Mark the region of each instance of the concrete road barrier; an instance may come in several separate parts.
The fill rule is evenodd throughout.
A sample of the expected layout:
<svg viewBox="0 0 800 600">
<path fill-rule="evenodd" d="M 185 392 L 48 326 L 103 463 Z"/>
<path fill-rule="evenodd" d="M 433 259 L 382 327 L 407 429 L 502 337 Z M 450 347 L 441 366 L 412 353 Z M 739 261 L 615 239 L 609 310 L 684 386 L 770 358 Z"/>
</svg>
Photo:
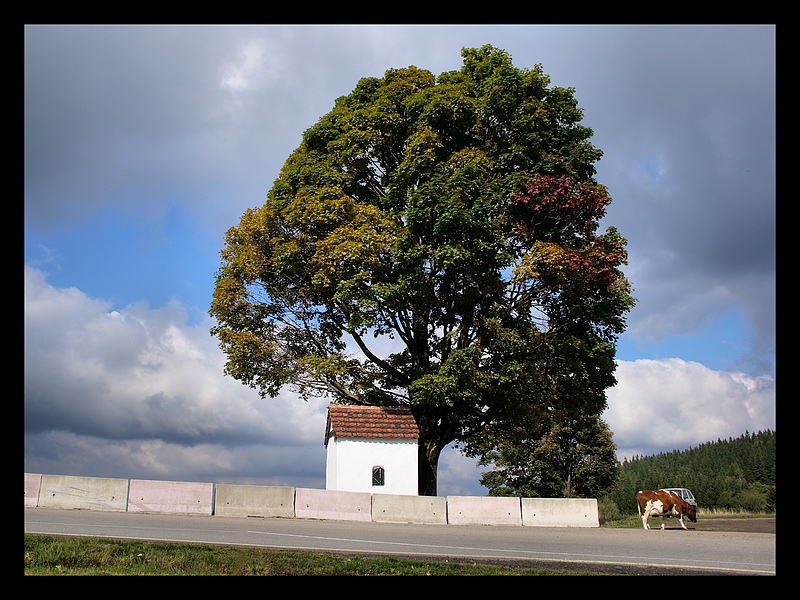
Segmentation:
<svg viewBox="0 0 800 600">
<path fill-rule="evenodd" d="M 213 484 L 209 483 L 179 482 L 144 480 L 138 480 L 132 479 L 130 483 L 128 498 L 128 512 L 144 512 L 202 514 L 211 515 L 213 510 Z"/>
<path fill-rule="evenodd" d="M 418 496 L 386 494 L 372 494 L 372 521 L 377 522 L 404 523 L 437 524 L 447 524 L 447 501 L 445 497 Z"/>
<path fill-rule="evenodd" d="M 101 478 L 73 476 L 42 475 L 38 503 L 39 507 L 71 509 L 83 509 L 117 511 L 125 511 L 127 506 L 128 486 L 128 479 Z"/>
<path fill-rule="evenodd" d="M 35 507 L 38 505 L 39 495 L 41 486 L 42 474 L 33 474 L 25 473 L 25 507 Z"/>
<path fill-rule="evenodd" d="M 515 525 L 522 525 L 520 499 L 516 497 L 483 497 L 447 496 L 448 524 L 455 524 Z"/>
<path fill-rule="evenodd" d="M 597 499 L 447 496 L 438 497 L 315 489 L 286 486 L 263 486 L 121 479 L 33 474 L 25 472 L 25 507 L 33 507 L 142 512 L 181 513 L 227 516 L 300 518 L 369 521 L 391 523 L 510 525 L 549 527 L 599 527 Z"/>
<path fill-rule="evenodd" d="M 371 512 L 371 504 L 372 494 L 368 492 L 359 492 L 313 489 L 305 488 L 297 488 L 295 494 L 295 517 L 301 518 L 343 520 L 370 521 L 372 517 Z"/>
<path fill-rule="evenodd" d="M 294 508 L 295 498 L 295 488 L 290 486 L 266 486 L 217 484 L 215 490 L 214 514 L 221 516 L 241 516 L 294 518 L 295 514 Z"/>
<path fill-rule="evenodd" d="M 597 499 L 547 498 L 522 498 L 522 524 L 528 526 L 561 527 L 599 527 L 599 521 Z"/>
</svg>

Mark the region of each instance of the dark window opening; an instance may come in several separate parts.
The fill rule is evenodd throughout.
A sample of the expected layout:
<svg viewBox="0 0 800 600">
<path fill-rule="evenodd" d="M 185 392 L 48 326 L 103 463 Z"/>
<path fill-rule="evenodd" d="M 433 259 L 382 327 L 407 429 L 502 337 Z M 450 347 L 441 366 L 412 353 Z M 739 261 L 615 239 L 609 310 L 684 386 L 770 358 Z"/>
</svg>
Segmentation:
<svg viewBox="0 0 800 600">
<path fill-rule="evenodd" d="M 385 482 L 385 471 L 383 467 L 379 466 L 372 467 L 372 486 L 384 486 Z"/>
</svg>

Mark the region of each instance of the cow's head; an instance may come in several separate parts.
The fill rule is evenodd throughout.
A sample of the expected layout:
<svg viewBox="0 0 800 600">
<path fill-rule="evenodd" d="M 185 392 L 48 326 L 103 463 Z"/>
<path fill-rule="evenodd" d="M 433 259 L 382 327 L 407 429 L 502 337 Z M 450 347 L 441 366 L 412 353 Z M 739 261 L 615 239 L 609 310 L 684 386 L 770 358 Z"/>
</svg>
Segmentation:
<svg viewBox="0 0 800 600">
<path fill-rule="evenodd" d="M 687 503 L 687 507 L 686 514 L 688 517 L 690 521 L 696 523 L 697 521 L 696 506 L 692 504 Z"/>
</svg>

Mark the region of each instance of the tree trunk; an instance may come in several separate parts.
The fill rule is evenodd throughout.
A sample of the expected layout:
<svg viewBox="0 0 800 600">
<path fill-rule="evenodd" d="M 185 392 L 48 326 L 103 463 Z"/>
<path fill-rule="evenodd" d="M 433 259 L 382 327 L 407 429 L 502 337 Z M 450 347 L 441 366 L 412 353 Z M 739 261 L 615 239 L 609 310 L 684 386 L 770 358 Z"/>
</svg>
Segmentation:
<svg viewBox="0 0 800 600">
<path fill-rule="evenodd" d="M 437 496 L 438 461 L 440 456 L 441 449 L 436 442 L 423 440 L 421 436 L 419 441 L 418 454 L 418 495 L 423 496 Z"/>
</svg>

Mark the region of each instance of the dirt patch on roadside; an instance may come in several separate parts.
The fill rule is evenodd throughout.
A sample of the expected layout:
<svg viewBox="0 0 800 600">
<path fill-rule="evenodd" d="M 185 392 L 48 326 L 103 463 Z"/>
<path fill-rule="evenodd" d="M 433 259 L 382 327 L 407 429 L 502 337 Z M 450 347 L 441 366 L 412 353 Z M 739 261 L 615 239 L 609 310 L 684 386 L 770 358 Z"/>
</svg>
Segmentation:
<svg viewBox="0 0 800 600">
<path fill-rule="evenodd" d="M 699 531 L 721 531 L 755 533 L 776 533 L 776 518 L 712 518 L 706 519 L 700 518 L 697 523 L 692 523 L 685 520 L 689 528 Z"/>
</svg>

